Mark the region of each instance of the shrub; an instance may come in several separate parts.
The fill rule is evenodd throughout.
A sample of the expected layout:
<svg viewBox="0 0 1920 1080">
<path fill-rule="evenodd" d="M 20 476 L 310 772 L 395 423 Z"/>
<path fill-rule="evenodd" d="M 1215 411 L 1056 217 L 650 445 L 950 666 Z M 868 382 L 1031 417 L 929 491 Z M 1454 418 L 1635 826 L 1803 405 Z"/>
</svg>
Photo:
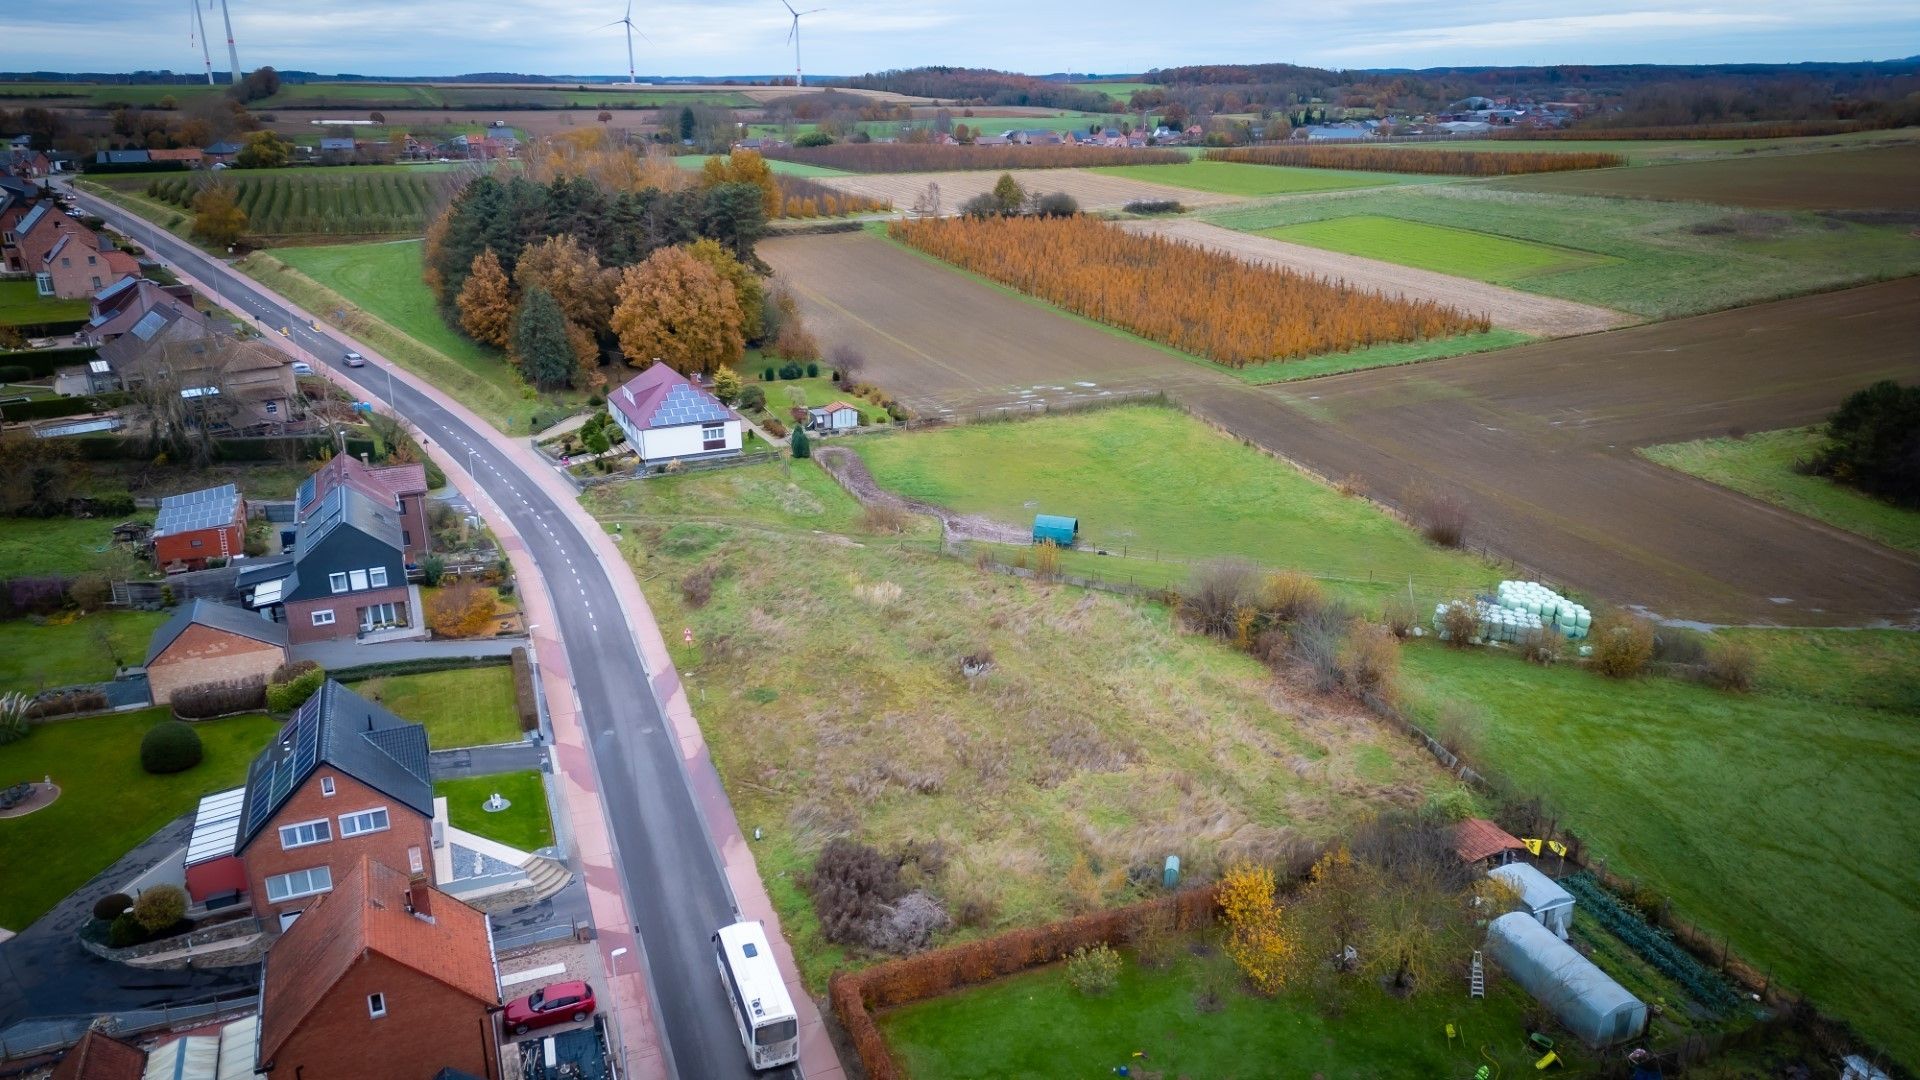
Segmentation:
<svg viewBox="0 0 1920 1080">
<path fill-rule="evenodd" d="M 765 390 L 758 386 L 750 385 L 742 388 L 737 399 L 737 405 L 740 410 L 749 412 L 763 410 L 766 404 Z"/>
<path fill-rule="evenodd" d="M 536 731 L 539 727 L 537 695 L 530 657 L 525 647 L 516 647 L 511 654 L 516 710 L 523 731 Z"/>
<path fill-rule="evenodd" d="M 464 576 L 449 586 L 443 587 L 431 595 L 426 602 L 428 624 L 436 636 L 462 638 L 478 636 L 489 627 L 496 610 L 496 597 L 491 590 Z"/>
<path fill-rule="evenodd" d="M 1270 995 L 1278 991 L 1284 983 L 1286 969 L 1295 951 L 1282 929 L 1275 897 L 1275 878 L 1271 869 L 1244 862 L 1232 865 L 1220 880 L 1219 903 L 1228 931 L 1226 950 L 1243 973 L 1259 992 Z"/>
<path fill-rule="evenodd" d="M 810 441 L 804 429 L 797 427 L 792 432 L 790 443 L 792 455 L 795 459 L 808 459 L 811 455 Z"/>
<path fill-rule="evenodd" d="M 1396 595 L 1385 602 L 1383 610 L 1383 620 L 1389 631 L 1399 638 L 1406 638 L 1410 636 L 1414 627 L 1419 624 L 1419 608 L 1415 601 L 1410 597 Z"/>
<path fill-rule="evenodd" d="M 171 884 L 161 884 L 143 890 L 134 902 L 132 913 L 136 922 L 150 933 L 157 933 L 173 926 L 184 918 L 188 905 L 188 897 L 181 887 Z"/>
<path fill-rule="evenodd" d="M 1654 650 L 1654 632 L 1652 624 L 1646 619 L 1623 613 L 1610 613 L 1595 622 L 1592 633 L 1593 666 L 1603 674 L 1617 678 L 1632 678 L 1642 673 L 1652 658 Z"/>
<path fill-rule="evenodd" d="M 763 369 L 762 380 L 770 382 L 775 380 L 775 367 L 768 366 Z"/>
<path fill-rule="evenodd" d="M 1920 386 L 1904 387 L 1885 379 L 1849 396 L 1829 420 L 1825 430 L 1828 442 L 1812 464 L 1812 470 L 1904 507 L 1920 507 Z"/>
<path fill-rule="evenodd" d="M 133 898 L 123 893 L 111 893 L 97 900 L 92 909 L 92 914 L 95 919 L 105 922 L 111 922 L 127 912 L 133 904 Z"/>
<path fill-rule="evenodd" d="M 316 666 L 311 670 L 304 672 L 285 682 L 269 682 L 267 690 L 267 706 L 269 711 L 277 713 L 289 713 L 301 707 L 322 686 L 327 674 Z"/>
<path fill-rule="evenodd" d="M 1662 626 L 1653 630 L 1652 659 L 1657 662 L 1691 668 L 1699 668 L 1706 663 L 1712 640 L 1704 633 L 1684 627 Z"/>
<path fill-rule="evenodd" d="M 892 535 L 904 532 L 908 525 L 908 514 L 901 506 L 891 503 L 870 503 L 865 506 L 863 514 L 863 525 L 867 531 L 879 535 Z"/>
<path fill-rule="evenodd" d="M 784 438 L 787 434 L 788 430 L 784 423 L 776 418 L 770 418 L 761 425 L 768 434 L 775 438 Z"/>
<path fill-rule="evenodd" d="M 25 708 L 25 717 L 29 719 L 43 719 L 106 710 L 110 705 L 104 692 L 97 690 L 70 690 L 61 692 L 45 694 L 31 701 Z"/>
<path fill-rule="evenodd" d="M 310 672 L 322 670 L 317 661 L 307 660 L 288 662 L 276 668 L 269 678 L 269 683 L 281 683 L 290 682 L 297 678 Z"/>
<path fill-rule="evenodd" d="M 105 574 L 97 572 L 88 572 L 77 575 L 68 589 L 68 596 L 71 603 L 82 611 L 94 611 L 105 607 L 111 596 L 110 584 Z"/>
<path fill-rule="evenodd" d="M 806 376 L 811 379 L 819 376 L 819 366 L 817 362 L 810 362 L 805 365 Z"/>
<path fill-rule="evenodd" d="M 0 694 L 0 747 L 23 739 L 32 732 L 29 722 L 29 701 L 23 693 Z"/>
<path fill-rule="evenodd" d="M 202 760 L 203 750 L 199 734 L 186 723 L 171 720 L 161 722 L 150 729 L 143 738 L 140 749 L 142 766 L 149 774 L 173 774 L 192 768 Z"/>
<path fill-rule="evenodd" d="M 1422 493 L 1411 500 L 1415 516 L 1423 535 L 1431 542 L 1443 547 L 1458 548 L 1464 543 L 1470 516 L 1466 504 L 1458 496 L 1446 493 Z"/>
<path fill-rule="evenodd" d="M 1272 618 L 1281 622 L 1290 622 L 1326 607 L 1326 595 L 1324 589 L 1316 579 L 1296 571 L 1281 571 L 1268 575 L 1260 585 L 1259 604 L 1262 611 Z"/>
<path fill-rule="evenodd" d="M 1345 686 L 1353 694 L 1391 700 L 1395 696 L 1400 657 L 1396 638 L 1386 628 L 1353 619 L 1339 655 L 1340 668 Z"/>
<path fill-rule="evenodd" d="M 951 926 L 952 920 L 943 904 L 935 897 L 921 889 L 915 889 L 902 897 L 890 907 L 875 929 L 873 937 L 874 946 L 893 953 L 904 955 L 926 948 L 934 934 Z"/>
<path fill-rule="evenodd" d="M 1251 610 L 1256 598 L 1253 567 L 1243 560 L 1224 559 L 1204 564 L 1196 570 L 1187 587 L 1180 593 L 1178 610 L 1184 622 L 1192 630 L 1223 638 L 1232 636 L 1239 628 L 1241 611 Z"/>
<path fill-rule="evenodd" d="M 1135 200 L 1123 205 L 1123 211 L 1130 213 L 1148 215 L 1182 213 L 1185 208 L 1180 202 L 1172 200 Z"/>
<path fill-rule="evenodd" d="M 265 709 L 267 704 L 267 683 L 265 678 L 256 677 L 203 684 L 180 688 L 172 693 L 171 704 L 174 715 L 187 720 L 207 719 L 239 713 Z"/>
<path fill-rule="evenodd" d="M 438 586 L 445 572 L 445 560 L 439 555 L 428 555 L 421 562 L 424 584 L 429 587 Z"/>
<path fill-rule="evenodd" d="M 1476 643 L 1479 630 L 1477 611 L 1473 600 L 1457 600 L 1449 603 L 1441 617 L 1441 634 L 1450 647 L 1460 649 L 1470 648 Z"/>
<path fill-rule="evenodd" d="M 704 607 L 711 599 L 714 581 L 722 569 L 721 564 L 710 561 L 688 573 L 681 579 L 681 590 L 683 601 L 689 608 L 696 609 Z"/>
<path fill-rule="evenodd" d="M 1080 212 L 1077 202 L 1071 195 L 1064 192 L 1052 192 L 1037 197 L 1032 204 L 1032 212 L 1037 216 L 1062 218 L 1074 216 Z"/>
<path fill-rule="evenodd" d="M 1032 569 L 1036 578 L 1051 579 L 1059 574 L 1060 559 L 1059 548 L 1052 540 L 1044 540 L 1033 547 Z"/>
<path fill-rule="evenodd" d="M 778 373 L 781 380 L 790 381 L 801 378 L 804 371 L 802 365 L 796 362 L 791 361 L 781 366 Z"/>
<path fill-rule="evenodd" d="M 109 927 L 108 944 L 114 948 L 126 948 L 143 943 L 149 935 L 129 911 L 119 915 L 113 919 Z"/>
<path fill-rule="evenodd" d="M 1077 991 L 1087 995 L 1100 995 L 1112 990 L 1117 984 L 1123 961 L 1119 952 L 1104 943 L 1077 949 L 1069 956 L 1066 965 L 1067 982 Z"/>
<path fill-rule="evenodd" d="M 1564 655 L 1566 639 L 1555 629 L 1550 626 L 1535 630 L 1531 630 L 1521 637 L 1519 643 L 1523 656 L 1527 661 L 1544 666 L 1551 666 L 1559 662 Z"/>
<path fill-rule="evenodd" d="M 1704 671 L 1704 679 L 1710 685 L 1719 689 L 1736 692 L 1746 692 L 1752 688 L 1758 661 L 1757 653 L 1748 642 L 1730 639 L 1716 639 L 1709 649 Z"/>
<path fill-rule="evenodd" d="M 889 911 L 889 907 L 900 895 L 897 864 L 869 846 L 844 838 L 836 838 L 826 845 L 805 881 L 821 920 L 823 935 L 836 944 L 870 945 L 875 941 L 877 930 Z"/>
</svg>

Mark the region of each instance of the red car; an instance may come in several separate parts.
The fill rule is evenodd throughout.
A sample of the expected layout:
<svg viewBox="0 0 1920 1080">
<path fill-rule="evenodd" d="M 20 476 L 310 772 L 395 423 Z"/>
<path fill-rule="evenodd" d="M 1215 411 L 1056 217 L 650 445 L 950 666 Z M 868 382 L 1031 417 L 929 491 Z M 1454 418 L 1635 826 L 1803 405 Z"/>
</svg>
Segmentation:
<svg viewBox="0 0 1920 1080">
<path fill-rule="evenodd" d="M 504 1018 L 506 1026 L 516 1034 L 525 1034 L 531 1029 L 587 1020 L 594 1012 L 597 1004 L 591 986 L 582 980 L 551 985 L 511 1002 L 505 1007 Z"/>
</svg>

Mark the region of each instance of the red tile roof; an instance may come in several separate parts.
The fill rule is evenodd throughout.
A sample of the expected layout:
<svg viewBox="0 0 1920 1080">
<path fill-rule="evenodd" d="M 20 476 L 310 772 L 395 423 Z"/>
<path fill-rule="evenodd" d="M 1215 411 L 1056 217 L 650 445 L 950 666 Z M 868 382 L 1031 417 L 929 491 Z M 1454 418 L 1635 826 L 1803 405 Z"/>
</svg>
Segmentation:
<svg viewBox="0 0 1920 1080">
<path fill-rule="evenodd" d="M 372 468 L 371 472 L 374 477 L 393 491 L 396 496 L 416 495 L 425 494 L 429 488 L 424 464 L 411 463 Z"/>
<path fill-rule="evenodd" d="M 96 1030 L 89 1030 L 77 1045 L 67 1053 L 52 1073 L 51 1080 L 140 1080 L 145 1067 L 146 1054 L 135 1047 Z"/>
<path fill-rule="evenodd" d="M 378 954 L 446 984 L 450 988 L 489 1005 L 499 1004 L 487 916 L 444 893 L 428 888 L 432 920 L 413 915 L 407 908 L 410 880 L 407 874 L 362 857 L 320 902 L 308 908 L 271 949 L 265 963 L 259 1062 L 269 1062 L 351 967 L 370 954 Z"/>
<path fill-rule="evenodd" d="M 1506 850 L 1525 850 L 1520 841 L 1493 823 L 1483 819 L 1468 819 L 1458 823 L 1455 827 L 1454 847 L 1460 858 L 1467 863 L 1475 863 Z"/>
<path fill-rule="evenodd" d="M 400 496 L 425 494 L 427 486 L 424 466 L 419 464 L 373 467 L 348 454 L 337 454 L 313 474 L 312 495 L 297 509 L 303 517 L 335 487 L 346 486 L 359 491 L 376 502 L 391 508 Z"/>
</svg>

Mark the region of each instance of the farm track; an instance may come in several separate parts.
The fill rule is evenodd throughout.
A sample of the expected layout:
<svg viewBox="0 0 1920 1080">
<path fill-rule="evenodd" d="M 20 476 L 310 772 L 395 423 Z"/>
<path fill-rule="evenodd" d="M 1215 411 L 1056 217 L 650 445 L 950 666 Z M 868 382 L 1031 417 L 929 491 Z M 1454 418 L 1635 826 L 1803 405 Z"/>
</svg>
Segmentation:
<svg viewBox="0 0 1920 1080">
<path fill-rule="evenodd" d="M 1475 314 L 1487 313 L 1494 326 L 1542 337 L 1561 337 L 1617 328 L 1639 321 L 1629 314 L 1450 275 L 1283 241 L 1187 219 L 1124 221 L 1120 226 L 1132 231 L 1175 239 L 1238 257 L 1253 264 L 1277 266 L 1414 300 L 1431 300 Z"/>
<path fill-rule="evenodd" d="M 1191 189 L 1093 173 L 1075 168 L 1013 170 L 1011 174 L 1026 191 L 1044 193 L 1063 192 L 1073 197 L 1084 210 L 1116 209 L 1136 200 L 1171 200 L 1190 206 L 1217 206 L 1243 202 L 1243 197 L 1197 191 Z M 896 208 L 913 207 L 931 183 L 939 186 L 943 213 L 954 214 L 965 200 L 989 192 L 1002 173 L 993 169 L 944 172 L 865 174 L 819 178 L 819 182 L 836 189 L 891 201 Z"/>
<path fill-rule="evenodd" d="M 1032 539 L 1027 531 L 977 515 L 963 515 L 933 503 L 907 499 L 880 487 L 860 457 L 845 447 L 823 447 L 814 451 L 814 457 L 826 471 L 863 505 L 896 507 L 907 512 L 929 516 L 940 522 L 945 542 L 978 541 L 1002 544 L 1025 544 Z"/>
<path fill-rule="evenodd" d="M 1068 402 L 1131 390 L 1161 390 L 1208 421 L 1328 477 L 1358 476 L 1375 496 L 1395 505 L 1416 488 L 1459 493 L 1473 510 L 1470 538 L 1553 578 L 1665 616 L 1717 623 L 1811 625 L 1920 625 L 1920 559 L 1641 460 L 1633 447 L 1819 422 L 1848 393 L 1880 378 L 1920 379 L 1920 277 L 1479 355 L 1260 388 L 996 289 L 866 233 L 781 238 L 763 243 L 760 252 L 795 293 L 823 342 L 856 344 L 868 358 L 862 376 L 891 388 L 923 415 Z"/>
</svg>

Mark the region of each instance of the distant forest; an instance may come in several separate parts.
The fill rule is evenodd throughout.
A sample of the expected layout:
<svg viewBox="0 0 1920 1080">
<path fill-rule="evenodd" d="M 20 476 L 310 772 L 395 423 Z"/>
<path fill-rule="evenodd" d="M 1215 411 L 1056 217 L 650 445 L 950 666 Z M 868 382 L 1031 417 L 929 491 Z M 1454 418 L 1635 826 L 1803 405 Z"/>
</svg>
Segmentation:
<svg viewBox="0 0 1920 1080">
<path fill-rule="evenodd" d="M 1154 84 L 1127 96 L 1125 111 L 1157 111 L 1177 102 L 1192 113 L 1290 112 L 1297 106 L 1318 102 L 1335 108 L 1368 110 L 1380 115 L 1431 112 L 1475 96 L 1577 102 L 1589 108 L 1588 126 L 1632 128 L 1761 121 L 1851 121 L 1886 125 L 1920 123 L 1920 57 L 1894 61 L 1781 65 L 1748 64 L 1687 66 L 1639 65 L 1457 68 L 1337 71 L 1284 64 L 1194 66 L 1153 70 L 1132 81 Z M 1035 106 L 1096 112 L 1118 111 L 1114 100 L 1084 84 L 986 69 L 928 67 L 869 74 L 835 81 L 848 88 L 890 91 L 973 105 Z"/>
</svg>

